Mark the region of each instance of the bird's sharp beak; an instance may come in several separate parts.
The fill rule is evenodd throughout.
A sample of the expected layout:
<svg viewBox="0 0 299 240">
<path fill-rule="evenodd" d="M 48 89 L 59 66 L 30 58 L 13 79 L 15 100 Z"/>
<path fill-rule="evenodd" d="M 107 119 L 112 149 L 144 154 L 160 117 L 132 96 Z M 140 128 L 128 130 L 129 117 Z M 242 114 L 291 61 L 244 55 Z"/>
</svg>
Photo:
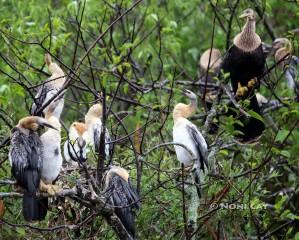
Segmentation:
<svg viewBox="0 0 299 240">
<path fill-rule="evenodd" d="M 183 94 L 186 94 L 184 95 L 188 94 L 189 91 L 187 89 L 184 89 L 182 90 Z"/>
<path fill-rule="evenodd" d="M 57 129 L 49 123 L 46 119 L 39 117 L 37 121 L 37 123 L 41 126 L 51 128 L 58 131 L 58 129 Z"/>
</svg>

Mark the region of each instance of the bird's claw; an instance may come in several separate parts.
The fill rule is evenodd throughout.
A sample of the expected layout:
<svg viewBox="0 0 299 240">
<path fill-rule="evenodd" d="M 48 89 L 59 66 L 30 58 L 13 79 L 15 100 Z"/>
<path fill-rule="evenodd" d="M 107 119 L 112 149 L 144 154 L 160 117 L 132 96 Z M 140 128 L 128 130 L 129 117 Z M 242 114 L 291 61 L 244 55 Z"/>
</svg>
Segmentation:
<svg viewBox="0 0 299 240">
<path fill-rule="evenodd" d="M 250 88 L 254 88 L 258 82 L 257 78 L 256 77 L 252 79 L 248 82 L 247 87 Z"/>
<path fill-rule="evenodd" d="M 40 184 L 40 191 L 45 192 L 47 192 L 50 196 L 54 196 L 60 189 L 58 186 L 50 184 L 45 184 L 41 179 Z"/>
<path fill-rule="evenodd" d="M 248 89 L 245 85 L 244 87 L 240 85 L 242 84 L 238 83 L 238 88 L 236 94 L 237 97 L 243 97 L 248 91 Z"/>
</svg>

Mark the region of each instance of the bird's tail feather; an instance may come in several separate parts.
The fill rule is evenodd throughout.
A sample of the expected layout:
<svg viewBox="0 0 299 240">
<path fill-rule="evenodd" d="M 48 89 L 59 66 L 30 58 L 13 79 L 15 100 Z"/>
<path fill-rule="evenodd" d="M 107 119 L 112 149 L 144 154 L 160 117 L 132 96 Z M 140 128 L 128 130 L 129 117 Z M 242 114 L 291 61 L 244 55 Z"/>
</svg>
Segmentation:
<svg viewBox="0 0 299 240">
<path fill-rule="evenodd" d="M 25 192 L 23 196 L 23 206 L 22 211 L 23 209 L 23 215 L 26 221 L 38 221 L 42 220 L 46 217 L 48 205 L 48 199 L 46 198 L 41 198 L 36 196 L 36 193 L 33 193 Z"/>
</svg>

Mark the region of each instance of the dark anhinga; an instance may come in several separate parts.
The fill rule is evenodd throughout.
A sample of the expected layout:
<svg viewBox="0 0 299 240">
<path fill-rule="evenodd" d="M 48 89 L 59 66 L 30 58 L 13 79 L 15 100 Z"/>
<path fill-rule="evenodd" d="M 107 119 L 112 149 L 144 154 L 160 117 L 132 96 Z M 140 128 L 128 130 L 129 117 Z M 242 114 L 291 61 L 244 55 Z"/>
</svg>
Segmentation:
<svg viewBox="0 0 299 240">
<path fill-rule="evenodd" d="M 92 147 L 94 151 L 98 153 L 100 148 L 100 138 L 102 130 L 102 120 L 101 120 L 103 112 L 103 108 L 101 104 L 96 104 L 92 105 L 85 116 L 85 123 L 88 130 L 89 142 L 89 143 Z M 106 157 L 108 160 L 111 155 L 111 149 L 112 145 L 110 144 L 106 144 L 110 141 L 110 137 L 108 129 L 106 127 L 105 132 L 105 151 Z"/>
<path fill-rule="evenodd" d="M 48 53 L 45 56 L 45 61 L 51 74 L 52 74 L 50 78 L 45 81 L 39 89 L 35 97 L 35 99 L 30 110 L 31 114 L 41 116 L 41 113 L 36 112 L 53 97 L 55 96 L 62 87 L 65 82 L 65 74 L 62 69 L 58 66 L 58 64 L 52 62 L 51 57 Z M 63 107 L 64 103 L 64 99 L 63 98 L 64 94 L 63 92 L 58 96 L 56 97 L 54 101 L 58 101 L 58 99 L 60 104 L 55 108 L 55 110 L 54 115 L 59 118 L 61 114 Z M 49 106 L 48 105 L 43 111 L 44 114 Z"/>
<path fill-rule="evenodd" d="M 85 123 L 79 122 L 73 122 L 70 127 L 69 130 L 68 139 L 64 144 L 64 156 L 67 162 L 69 162 L 72 160 L 79 163 L 83 163 L 86 162 L 87 158 L 88 148 L 87 144 L 89 140 L 88 135 L 87 127 L 86 127 Z"/>
<path fill-rule="evenodd" d="M 25 220 L 29 221 L 42 220 L 45 218 L 47 211 L 47 206 L 45 206 L 43 199 L 38 197 L 36 194 L 39 188 L 43 161 L 42 144 L 37 131 L 40 126 L 45 126 L 50 128 L 54 128 L 46 119 L 39 117 L 26 117 L 20 120 L 17 126 L 12 129 L 11 141 L 11 145 L 9 153 L 9 160 L 12 167 L 12 173 L 16 180 L 18 185 L 24 189 L 23 202 L 23 213 Z"/>
<path fill-rule="evenodd" d="M 190 99 L 191 103 L 187 105 L 182 103 L 178 103 L 174 108 L 173 113 L 174 124 L 173 129 L 173 141 L 184 145 L 192 152 L 193 158 L 191 155 L 184 147 L 176 145 L 174 146 L 178 160 L 185 165 L 184 167 L 193 167 L 195 174 L 195 181 L 199 197 L 201 196 L 200 183 L 200 170 L 205 171 L 205 165 L 208 166 L 207 159 L 208 150 L 207 149 L 207 144 L 204 138 L 196 126 L 187 119 L 187 118 L 192 116 L 196 111 L 197 99 L 196 95 L 192 92 L 188 90 L 185 90 L 185 95 Z"/>
<path fill-rule="evenodd" d="M 136 211 L 140 209 L 140 200 L 136 191 L 131 184 L 128 172 L 123 168 L 116 166 L 110 166 L 110 169 L 106 172 L 105 179 L 104 190 L 106 198 L 108 203 L 111 204 L 114 209 L 115 213 L 121 221 L 129 234 L 135 239 L 135 217 Z"/>
<path fill-rule="evenodd" d="M 223 61 L 222 67 L 224 71 L 230 73 L 231 84 L 236 97 L 241 100 L 246 99 L 250 99 L 249 109 L 254 111 L 260 115 L 260 111 L 254 91 L 254 90 L 259 84 L 259 79 L 263 74 L 265 66 L 265 56 L 263 52 L 262 43 L 260 37 L 255 32 L 255 12 L 251 9 L 246 9 L 240 17 L 241 18 L 247 18 L 246 24 L 245 24 L 241 33 L 237 34 L 233 41 L 233 46 L 230 48 Z M 256 118 L 241 116 L 240 120 L 244 126 L 235 125 L 235 129 L 240 131 L 244 134 L 238 136 L 241 142 L 248 142 L 256 140 L 262 133 L 265 128 L 264 123 Z"/>
<path fill-rule="evenodd" d="M 288 87 L 294 91 L 298 99 L 299 99 L 299 83 L 297 79 L 298 76 L 297 67 L 299 63 L 299 59 L 297 56 L 293 55 L 292 45 L 290 41 L 286 38 L 278 38 L 273 42 L 272 47 L 275 52 L 274 54 L 275 60 L 278 63 L 282 70 L 284 70 L 284 74 L 287 80 Z"/>
</svg>

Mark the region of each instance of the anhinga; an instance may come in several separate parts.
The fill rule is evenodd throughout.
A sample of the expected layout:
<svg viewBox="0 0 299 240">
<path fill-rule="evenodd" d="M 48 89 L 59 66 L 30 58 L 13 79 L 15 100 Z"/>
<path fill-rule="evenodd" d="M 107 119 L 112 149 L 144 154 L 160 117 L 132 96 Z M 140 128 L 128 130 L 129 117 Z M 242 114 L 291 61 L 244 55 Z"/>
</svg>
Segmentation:
<svg viewBox="0 0 299 240">
<path fill-rule="evenodd" d="M 115 166 L 110 166 L 108 171 L 106 172 L 104 180 L 105 181 L 104 186 L 105 197 L 106 197 L 108 203 L 111 204 L 114 209 L 115 213 L 121 221 L 124 226 L 129 234 L 135 239 L 135 215 L 136 211 L 140 209 L 140 200 L 136 191 L 131 184 L 128 171 L 121 167 Z"/>
<path fill-rule="evenodd" d="M 44 203 L 43 199 L 37 196 L 36 194 L 39 189 L 43 162 L 42 143 L 38 134 L 37 131 L 40 126 L 43 126 L 55 129 L 46 119 L 35 116 L 29 116 L 31 117 L 26 117 L 20 120 L 17 126 L 12 129 L 11 141 L 11 145 L 9 153 L 9 160 L 12 167 L 12 173 L 16 180 L 18 186 L 22 187 L 24 189 L 23 202 L 23 213 L 25 220 L 30 221 L 41 220 L 45 218 L 47 211 L 47 207 Z"/>
<path fill-rule="evenodd" d="M 103 112 L 103 108 L 101 104 L 96 104 L 92 105 L 85 116 L 85 123 L 88 129 L 89 143 L 92 147 L 95 152 L 99 154 L 100 146 L 100 140 L 102 129 L 102 120 L 101 120 Z M 106 144 L 111 141 L 110 140 L 110 136 L 107 127 L 105 130 L 105 154 L 108 160 L 111 155 L 111 144 Z"/>
<path fill-rule="evenodd" d="M 55 116 L 53 114 L 57 105 L 50 105 L 50 106 L 45 114 L 45 118 L 56 130 L 50 128 L 44 133 L 40 137 L 42 143 L 43 149 L 43 169 L 42 167 L 40 186 L 41 191 L 45 191 L 49 193 L 47 194 L 54 195 L 58 191 L 58 187 L 53 184 L 57 179 L 61 169 L 63 160 L 62 158 L 60 144 L 61 146 L 61 125 L 58 118 Z"/>
<path fill-rule="evenodd" d="M 297 67 L 299 63 L 299 59 L 297 56 L 293 55 L 292 45 L 290 41 L 286 38 L 278 38 L 273 42 L 272 47 L 275 52 L 274 55 L 276 63 L 284 70 L 284 74 L 287 80 L 288 88 L 292 89 L 295 93 L 297 96 L 298 99 L 299 97 L 299 83 L 297 80 L 298 73 L 297 71 Z"/>
<path fill-rule="evenodd" d="M 251 9 L 246 9 L 240 17 L 241 18 L 246 18 L 247 20 L 241 32 L 234 38 L 232 47 L 228 51 L 223 61 L 222 67 L 225 72 L 230 73 L 231 84 L 236 97 L 242 100 L 249 99 L 250 103 L 248 109 L 255 111 L 256 113 L 260 114 L 260 110 L 253 90 L 259 85 L 259 79 L 263 74 L 265 66 L 265 56 L 263 52 L 262 43 L 260 37 L 255 32 L 255 12 Z M 261 135 L 265 127 L 263 122 L 256 118 L 241 116 L 240 120 L 244 126 L 242 126 L 235 124 L 235 129 L 241 131 L 243 134 L 238 135 L 241 142 L 249 142 L 254 140 Z"/>
<path fill-rule="evenodd" d="M 207 152 L 208 154 L 207 144 L 204 138 L 196 126 L 187 119 L 187 118 L 192 116 L 196 111 L 197 99 L 196 95 L 192 92 L 188 90 L 184 90 L 184 94 L 189 98 L 191 102 L 187 105 L 182 103 L 178 103 L 174 108 L 173 113 L 174 124 L 173 129 L 173 141 L 184 145 L 192 152 L 193 158 L 191 155 L 184 147 L 176 145 L 174 146 L 178 160 L 185 165 L 183 167 L 191 167 L 192 165 L 195 172 L 195 181 L 197 189 L 198 194 L 200 197 L 200 170 L 205 171 L 205 166 L 208 167 L 207 158 Z"/>
<path fill-rule="evenodd" d="M 83 163 L 87 160 L 87 156 L 88 148 L 87 150 L 88 134 L 87 128 L 85 124 L 86 123 L 78 122 L 73 122 L 70 127 L 69 130 L 68 139 L 64 144 L 64 156 L 67 162 L 70 162 L 71 160 L 75 161 L 79 163 Z"/>
<path fill-rule="evenodd" d="M 36 115 L 41 116 L 41 113 L 36 112 L 53 97 L 55 96 L 62 87 L 65 82 L 65 74 L 61 68 L 56 63 L 52 62 L 51 57 L 48 53 L 45 56 L 45 61 L 51 74 L 52 74 L 51 77 L 46 80 L 39 89 L 36 95 L 30 111 L 32 115 Z M 59 101 L 59 105 L 55 108 L 55 112 L 52 114 L 59 118 L 63 109 L 64 101 L 63 97 L 64 93 L 62 93 L 56 97 L 54 101 Z M 48 105 L 43 111 L 44 114 L 47 111 Z"/>
<path fill-rule="evenodd" d="M 214 102 L 215 96 L 215 91 L 211 90 L 208 86 L 206 86 L 205 87 L 205 82 L 207 82 L 207 84 L 212 83 L 216 83 L 214 77 L 218 76 L 222 60 L 221 57 L 221 51 L 215 48 L 211 48 L 213 49 L 208 49 L 201 55 L 199 63 L 201 78 L 200 76 L 201 90 L 202 95 L 204 91 L 204 88 L 206 87 L 206 95 L 205 99 L 210 103 Z"/>
</svg>

